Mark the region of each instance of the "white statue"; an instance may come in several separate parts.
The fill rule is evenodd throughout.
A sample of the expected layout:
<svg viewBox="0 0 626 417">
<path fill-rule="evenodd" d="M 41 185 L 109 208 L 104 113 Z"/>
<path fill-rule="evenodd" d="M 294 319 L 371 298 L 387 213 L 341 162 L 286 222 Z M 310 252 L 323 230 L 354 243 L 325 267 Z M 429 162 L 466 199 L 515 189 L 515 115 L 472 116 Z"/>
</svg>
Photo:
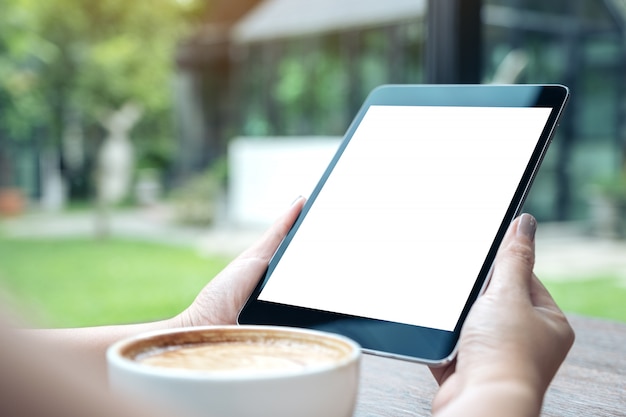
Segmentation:
<svg viewBox="0 0 626 417">
<path fill-rule="evenodd" d="M 142 114 L 141 108 L 135 104 L 127 103 L 121 109 L 114 111 L 107 117 L 102 119 L 101 123 L 108 133 L 97 155 L 96 181 L 98 206 L 96 222 L 96 234 L 102 236 L 109 234 L 109 225 L 108 212 L 110 207 L 120 202 L 128 195 L 133 177 L 134 163 L 134 153 L 133 146 L 130 140 L 129 133 L 139 120 Z"/>
<path fill-rule="evenodd" d="M 140 119 L 142 112 L 138 106 L 128 102 L 120 110 L 112 112 L 109 116 L 100 121 L 108 133 L 98 153 L 97 166 L 97 189 L 99 202 L 109 205 L 117 204 L 127 196 L 130 189 L 134 165 L 134 151 L 129 135 L 130 131 Z"/>
</svg>

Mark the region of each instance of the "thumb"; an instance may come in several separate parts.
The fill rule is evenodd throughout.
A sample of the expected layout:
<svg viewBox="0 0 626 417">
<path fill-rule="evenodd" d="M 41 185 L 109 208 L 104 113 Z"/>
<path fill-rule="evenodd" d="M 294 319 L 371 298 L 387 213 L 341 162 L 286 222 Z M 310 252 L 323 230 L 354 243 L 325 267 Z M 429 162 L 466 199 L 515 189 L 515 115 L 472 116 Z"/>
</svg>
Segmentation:
<svg viewBox="0 0 626 417">
<path fill-rule="evenodd" d="M 288 210 L 279 217 L 274 223 L 255 244 L 241 254 L 238 258 L 257 258 L 267 262 L 271 259 L 277 248 L 285 237 L 295 222 L 303 207 L 306 201 L 306 197 L 300 196 L 294 200 Z"/>
<path fill-rule="evenodd" d="M 534 217 L 529 214 L 522 214 L 511 224 L 496 256 L 492 278 L 486 293 L 495 293 L 499 296 L 508 298 L 512 296 L 516 298 L 525 294 L 525 298 L 529 298 L 530 289 L 535 259 L 535 235 L 537 223 Z"/>
</svg>

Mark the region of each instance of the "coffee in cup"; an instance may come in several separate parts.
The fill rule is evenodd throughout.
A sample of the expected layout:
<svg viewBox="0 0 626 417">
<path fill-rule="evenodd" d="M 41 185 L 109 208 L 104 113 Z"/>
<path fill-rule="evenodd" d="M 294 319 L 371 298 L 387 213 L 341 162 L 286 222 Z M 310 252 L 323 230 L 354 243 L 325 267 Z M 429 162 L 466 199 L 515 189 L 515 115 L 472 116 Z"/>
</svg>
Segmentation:
<svg viewBox="0 0 626 417">
<path fill-rule="evenodd" d="M 193 416 L 238 417 L 259 416 L 278 417 L 309 416 L 348 417 L 352 415 L 357 395 L 360 348 L 356 343 L 344 337 L 323 332 L 309 330 L 267 326 L 219 326 L 190 328 L 148 333 L 115 343 L 107 352 L 110 382 L 115 391 L 168 407 L 175 413 L 183 412 Z"/>
</svg>

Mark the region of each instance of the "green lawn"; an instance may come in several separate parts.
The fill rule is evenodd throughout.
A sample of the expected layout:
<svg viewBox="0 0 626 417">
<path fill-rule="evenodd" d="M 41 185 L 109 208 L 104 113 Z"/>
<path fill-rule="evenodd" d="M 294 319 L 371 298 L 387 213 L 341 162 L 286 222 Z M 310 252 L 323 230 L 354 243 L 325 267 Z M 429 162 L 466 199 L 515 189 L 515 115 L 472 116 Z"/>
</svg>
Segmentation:
<svg viewBox="0 0 626 417">
<path fill-rule="evenodd" d="M 544 283 L 559 305 L 565 311 L 584 315 L 611 319 L 623 322 L 626 322 L 626 282 L 615 277 L 597 276 L 584 280 L 562 281 L 556 281 L 544 280 Z"/>
<path fill-rule="evenodd" d="M 228 259 L 220 257 L 201 257 L 191 249 L 116 239 L 98 241 L 86 239 L 40 240 L 0 239 L 0 285 L 15 295 L 28 311 L 39 312 L 32 319 L 41 326 L 81 326 L 133 322 L 158 319 L 174 315 L 187 306 L 204 285 L 227 264 Z M 623 281 L 610 277 L 571 281 L 550 281 L 549 276 L 544 282 L 564 311 L 590 316 L 601 317 L 626 322 L 626 288 Z"/>
<path fill-rule="evenodd" d="M 205 284 L 227 264 L 228 259 L 221 257 L 202 257 L 191 249 L 148 243 L 114 239 L 100 241 L 87 239 L 39 240 L 8 240 L 0 238 L 0 287 L 6 288 L 20 300 L 27 310 L 37 312 L 34 320 L 39 324 L 49 326 L 80 326 L 145 321 L 173 316 L 186 307 Z"/>
</svg>

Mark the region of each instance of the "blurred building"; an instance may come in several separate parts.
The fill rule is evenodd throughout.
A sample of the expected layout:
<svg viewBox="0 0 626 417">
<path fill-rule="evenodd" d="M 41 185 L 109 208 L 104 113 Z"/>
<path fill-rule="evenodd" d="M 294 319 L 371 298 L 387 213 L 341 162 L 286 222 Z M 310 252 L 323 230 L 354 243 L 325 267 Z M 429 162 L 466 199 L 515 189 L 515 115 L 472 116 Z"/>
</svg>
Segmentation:
<svg viewBox="0 0 626 417">
<path fill-rule="evenodd" d="M 485 83 L 490 82 L 561 83 L 571 87 L 572 99 L 526 206 L 542 220 L 575 220 L 587 218 L 592 211 L 589 201 L 595 184 L 618 183 L 623 171 L 626 136 L 626 4 L 623 0 L 390 0 L 384 2 L 377 0 L 211 0 L 211 15 L 195 34 L 181 42 L 176 55 L 177 70 L 174 83 L 178 140 L 175 177 L 179 182 L 224 160 L 229 142 L 238 137 L 341 137 L 369 90 L 383 83 Z M 46 168 L 60 156 L 43 150 L 38 144 L 48 132 L 40 131 L 29 141 L 8 141 L 0 134 L 0 185 L 17 184 L 29 196 L 42 197 L 43 181 L 56 183 L 55 176 L 45 174 Z M 90 151 L 72 148 L 72 132 L 68 130 L 65 153 L 71 154 Z M 72 170 L 71 158 L 65 158 L 61 171 Z M 623 187 L 617 191 L 626 199 Z"/>
<path fill-rule="evenodd" d="M 339 2 L 331 0 L 266 0 L 251 1 L 226 23 L 213 21 L 182 46 L 178 58 L 178 117 L 181 135 L 179 174 L 183 176 L 206 167 L 225 154 L 228 140 L 241 136 L 281 136 L 342 135 L 367 93 L 377 85 L 387 83 L 474 82 L 563 83 L 571 88 L 572 100 L 527 204 L 529 210 L 546 220 L 567 220 L 584 218 L 588 211 L 588 190 L 597 179 L 614 175 L 623 165 L 626 103 L 626 7 L 622 0 L 485 0 L 481 1 L 441 0 L 346 0 Z M 470 39 L 478 33 L 478 42 Z"/>
<path fill-rule="evenodd" d="M 386 0 L 212 0 L 211 16 L 195 34 L 181 42 L 176 54 L 177 72 L 175 77 L 176 115 L 179 137 L 175 176 L 181 181 L 222 161 L 233 137 L 341 137 L 368 91 L 383 83 L 485 83 L 489 82 L 562 83 L 570 87 L 573 97 L 526 206 L 542 220 L 579 220 L 591 215 L 590 192 L 598 182 L 605 187 L 622 178 L 626 140 L 626 4 L 623 0 Z M 37 131 L 29 141 L 10 141 L 0 134 L 0 188 L 15 183 L 29 196 L 44 198 L 42 182 L 59 183 L 55 176 L 44 173 L 60 156 L 39 146 L 49 132 Z M 70 128 L 63 139 L 65 156 L 89 152 L 73 145 L 73 134 Z M 65 157 L 60 171 L 72 171 L 72 158 Z M 626 199 L 623 187 L 618 192 Z"/>
</svg>

